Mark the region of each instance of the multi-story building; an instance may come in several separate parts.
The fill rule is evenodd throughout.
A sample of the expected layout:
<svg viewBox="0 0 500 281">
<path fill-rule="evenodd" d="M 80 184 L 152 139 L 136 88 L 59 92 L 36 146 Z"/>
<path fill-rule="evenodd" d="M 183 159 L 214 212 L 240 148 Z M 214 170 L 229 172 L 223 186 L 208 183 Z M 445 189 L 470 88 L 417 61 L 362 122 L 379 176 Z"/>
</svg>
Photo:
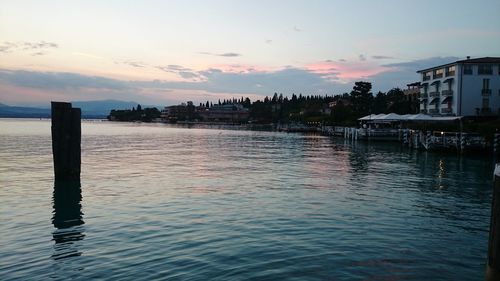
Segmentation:
<svg viewBox="0 0 500 281">
<path fill-rule="evenodd" d="M 249 116 L 249 112 L 247 108 L 245 108 L 240 104 L 226 104 L 222 105 L 214 105 L 211 107 L 206 109 L 199 112 L 198 113 L 203 120 L 206 121 L 236 122 L 240 122 L 248 120 Z"/>
<path fill-rule="evenodd" d="M 500 114 L 500 57 L 487 57 L 472 59 L 468 56 L 467 59 L 454 62 L 417 71 L 421 75 L 420 90 L 420 112 L 433 115 L 449 115 L 462 116 L 485 115 L 496 115 Z"/>
</svg>

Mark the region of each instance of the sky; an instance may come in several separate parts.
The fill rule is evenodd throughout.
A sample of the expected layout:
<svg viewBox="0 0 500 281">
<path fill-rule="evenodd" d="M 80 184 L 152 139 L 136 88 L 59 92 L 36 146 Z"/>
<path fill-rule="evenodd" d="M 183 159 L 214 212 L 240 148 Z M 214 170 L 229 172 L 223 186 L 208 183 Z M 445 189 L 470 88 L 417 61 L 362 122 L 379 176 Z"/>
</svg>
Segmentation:
<svg viewBox="0 0 500 281">
<path fill-rule="evenodd" d="M 48 1 L 0 0 L 0 103 L 12 105 L 47 105 L 51 100 L 76 101 L 113 99 L 158 105 L 170 105 L 191 100 L 195 103 L 230 98 L 249 97 L 254 100 L 278 93 L 288 96 L 294 94 L 335 95 L 350 91 L 355 81 L 370 81 L 374 92 L 391 90 L 419 80 L 416 70 L 462 59 L 466 57 L 500 56 L 500 0 L 421 0 L 417 1 L 369 0 L 302 0 L 250 0 L 92 1 Z"/>
</svg>

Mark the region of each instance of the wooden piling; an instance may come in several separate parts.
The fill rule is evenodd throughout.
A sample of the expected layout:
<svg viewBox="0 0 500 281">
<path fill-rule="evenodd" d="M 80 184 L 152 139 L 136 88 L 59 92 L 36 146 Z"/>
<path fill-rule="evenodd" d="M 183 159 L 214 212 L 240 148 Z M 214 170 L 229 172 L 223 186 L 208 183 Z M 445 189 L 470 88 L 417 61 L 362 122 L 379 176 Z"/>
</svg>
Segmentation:
<svg viewBox="0 0 500 281">
<path fill-rule="evenodd" d="M 57 102 L 52 102 L 51 105 L 52 125 L 51 129 L 52 133 L 52 145 L 54 169 L 56 187 L 61 185 L 57 183 L 76 182 L 80 183 L 81 159 L 81 110 L 78 108 L 72 108 L 71 103 Z"/>
<path fill-rule="evenodd" d="M 488 253 L 488 257 L 486 275 L 486 280 L 491 281 L 496 281 L 500 280 L 500 164 L 497 164 L 494 174 L 494 183 L 491 210 L 490 230 L 489 235 Z"/>
<path fill-rule="evenodd" d="M 493 139 L 493 147 L 494 157 L 500 157 L 500 135 L 499 133 L 495 133 Z"/>
</svg>

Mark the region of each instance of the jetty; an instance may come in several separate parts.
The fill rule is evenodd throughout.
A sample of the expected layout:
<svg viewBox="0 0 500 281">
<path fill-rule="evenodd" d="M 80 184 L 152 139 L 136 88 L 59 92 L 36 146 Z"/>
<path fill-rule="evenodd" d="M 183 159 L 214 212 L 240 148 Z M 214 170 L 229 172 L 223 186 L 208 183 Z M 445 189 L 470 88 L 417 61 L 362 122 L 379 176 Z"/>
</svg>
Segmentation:
<svg viewBox="0 0 500 281">
<path fill-rule="evenodd" d="M 339 137 L 354 141 L 358 140 L 373 141 L 391 141 L 398 142 L 410 148 L 425 150 L 449 150 L 461 152 L 467 151 L 484 150 L 493 147 L 495 155 L 500 153 L 500 134 L 495 134 L 493 140 L 493 144 L 489 144 L 484 136 L 474 133 L 469 133 L 462 131 L 462 116 L 441 116 L 437 117 L 423 114 L 412 114 L 400 115 L 393 113 L 389 114 L 372 114 L 358 119 L 360 127 L 323 126 L 318 130 L 324 135 Z M 427 130 L 426 128 L 436 124 L 439 125 L 446 124 L 451 126 L 456 125 L 458 131 Z M 409 129 L 409 127 L 419 127 L 422 129 Z"/>
</svg>

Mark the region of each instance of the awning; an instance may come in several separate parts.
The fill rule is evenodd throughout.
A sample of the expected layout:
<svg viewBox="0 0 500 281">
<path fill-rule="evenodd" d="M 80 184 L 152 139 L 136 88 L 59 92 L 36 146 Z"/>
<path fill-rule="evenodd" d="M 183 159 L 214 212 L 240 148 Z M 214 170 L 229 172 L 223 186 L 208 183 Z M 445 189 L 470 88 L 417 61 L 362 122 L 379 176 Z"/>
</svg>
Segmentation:
<svg viewBox="0 0 500 281">
<path fill-rule="evenodd" d="M 449 96 L 445 98 L 441 103 L 442 104 L 446 104 L 453 99 L 451 98 L 453 97 Z"/>
<path fill-rule="evenodd" d="M 440 83 L 440 80 L 439 80 L 432 82 L 431 85 L 435 85 Z"/>
<path fill-rule="evenodd" d="M 443 81 L 443 83 L 450 83 L 455 79 L 451 77 L 452 78 L 448 78 Z"/>
<path fill-rule="evenodd" d="M 439 98 L 437 97 L 435 98 L 433 98 L 429 104 L 430 105 L 437 104 L 439 102 Z"/>
<path fill-rule="evenodd" d="M 386 115 L 382 113 L 383 114 L 373 114 L 357 119 L 359 120 L 363 120 L 361 121 L 368 120 L 377 119 L 377 117 L 384 116 Z"/>
<path fill-rule="evenodd" d="M 451 121 L 456 120 L 462 118 L 462 116 L 444 116 L 440 117 L 432 116 L 424 114 L 417 114 L 413 115 L 409 114 L 405 115 L 400 115 L 393 113 L 388 114 L 374 114 L 363 117 L 358 119 L 364 121 L 370 121 L 376 123 L 385 123 L 393 121 Z"/>
</svg>

